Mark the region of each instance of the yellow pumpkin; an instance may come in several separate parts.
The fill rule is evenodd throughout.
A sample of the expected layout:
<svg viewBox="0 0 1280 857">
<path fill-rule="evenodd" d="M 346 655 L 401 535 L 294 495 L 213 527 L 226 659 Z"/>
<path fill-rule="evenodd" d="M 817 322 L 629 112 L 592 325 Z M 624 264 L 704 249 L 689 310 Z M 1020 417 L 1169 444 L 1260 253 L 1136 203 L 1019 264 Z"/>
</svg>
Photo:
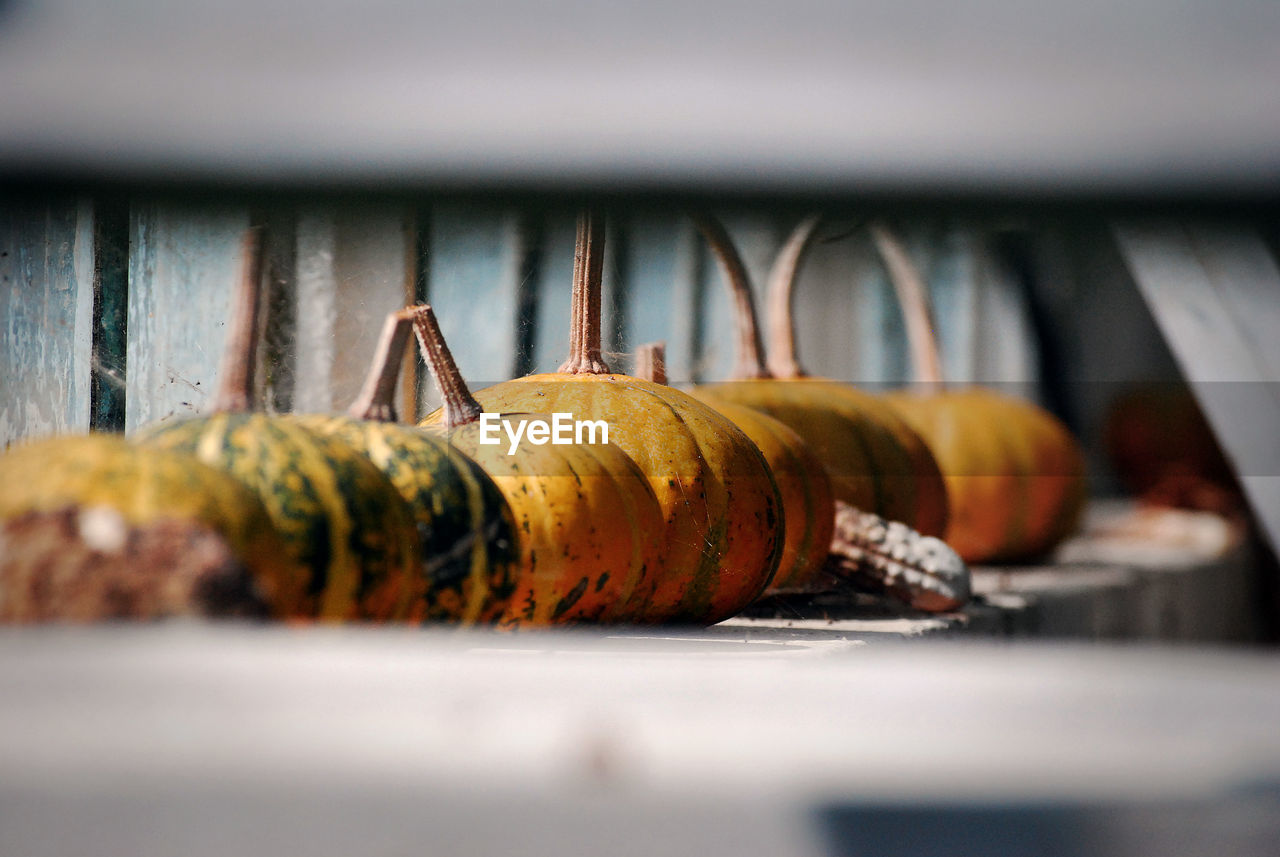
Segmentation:
<svg viewBox="0 0 1280 857">
<path fill-rule="evenodd" d="M 908 525 L 925 534 L 941 534 L 947 517 L 946 493 L 936 461 L 920 437 L 893 409 L 876 397 L 842 383 L 807 376 L 797 363 L 791 318 L 790 297 L 799 260 L 818 226 L 813 218 L 801 224 L 780 254 L 771 277 L 772 326 L 768 369 L 764 367 L 749 283 L 741 260 L 721 225 L 705 218 L 699 224 L 722 265 L 735 300 L 738 351 L 736 381 L 699 386 L 699 393 L 759 410 L 793 429 L 811 448 L 827 470 L 835 498 L 852 506 Z"/>
<path fill-rule="evenodd" d="M 452 447 L 473 459 L 489 474 L 513 511 L 520 560 L 511 599 L 499 621 L 505 627 L 651 621 L 650 602 L 665 555 L 661 515 L 653 492 L 633 461 L 612 443 L 561 445 L 518 445 L 513 449 L 504 436 L 499 444 L 481 443 L 481 407 L 471 395 L 449 351 L 430 307 L 422 306 L 412 310 L 423 355 L 441 391 L 446 406 L 422 424 L 439 433 Z M 503 413 L 502 421 L 524 421 L 541 415 Z"/>
<path fill-rule="evenodd" d="M 705 404 L 677 390 L 610 371 L 600 354 L 600 284 L 604 231 L 601 219 L 588 213 L 579 219 L 569 360 L 557 373 L 531 375 L 479 391 L 475 397 L 486 410 L 504 413 L 570 413 L 575 419 L 605 420 L 611 438 L 637 465 L 651 486 L 662 511 L 668 559 L 651 601 L 650 616 L 666 621 L 709 624 L 731 616 L 762 594 L 776 571 L 783 544 L 783 512 L 776 485 L 759 450 L 737 427 Z"/>
<path fill-rule="evenodd" d="M 263 603 L 278 615 L 284 615 L 305 580 L 307 571 L 291 560 L 259 499 L 237 480 L 186 455 L 138 448 L 111 434 L 55 438 L 19 445 L 0 457 L 0 518 L 5 530 L 0 541 L 0 620 L 137 618 L 240 611 L 257 612 Z M 224 555 L 205 535 L 218 537 L 228 548 Z"/>
<path fill-rule="evenodd" d="M 1053 415 L 1031 403 L 979 387 L 944 391 L 939 355 L 926 288 L 922 278 L 897 238 L 883 225 L 872 226 L 872 236 L 888 270 L 905 315 L 917 379 L 915 389 L 887 396 L 887 401 L 924 437 L 941 467 L 949 494 L 951 517 L 944 539 L 969 563 L 1026 559 L 1044 553 L 1077 528 L 1087 494 L 1083 455 L 1072 434 Z"/>
</svg>

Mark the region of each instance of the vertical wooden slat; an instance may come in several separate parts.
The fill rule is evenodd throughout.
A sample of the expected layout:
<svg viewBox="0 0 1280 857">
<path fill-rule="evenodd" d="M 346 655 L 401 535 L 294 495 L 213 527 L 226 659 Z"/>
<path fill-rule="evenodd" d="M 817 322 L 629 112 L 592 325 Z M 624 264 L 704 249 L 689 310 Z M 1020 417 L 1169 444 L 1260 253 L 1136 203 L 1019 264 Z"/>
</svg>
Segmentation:
<svg viewBox="0 0 1280 857">
<path fill-rule="evenodd" d="M 343 409 L 359 394 L 386 314 L 405 305 L 416 293 L 411 260 L 415 238 L 412 216 L 398 205 L 361 205 L 306 210 L 299 216 L 295 267 L 296 309 L 294 410 L 301 412 L 329 412 Z M 403 387 L 398 393 L 397 410 L 409 416 L 414 408 L 406 408 Z"/>
<path fill-rule="evenodd" d="M 672 383 L 689 381 L 690 375 L 690 345 L 692 338 L 689 315 L 698 238 L 690 225 L 677 215 L 645 211 L 629 216 L 624 223 L 628 238 L 626 258 L 618 261 L 625 266 L 627 335 L 624 350 L 631 350 L 636 344 L 660 340 L 667 341 L 667 369 Z M 630 361 L 621 361 L 625 367 L 630 367 Z"/>
<path fill-rule="evenodd" d="M 336 324 L 337 300 L 335 261 L 337 250 L 337 228 L 335 212 L 325 209 L 305 209 L 298 217 L 294 279 L 295 285 L 294 386 L 292 407 L 297 412 L 325 413 L 333 411 L 338 404 L 334 399 L 331 383 L 335 354 L 333 344 Z"/>
<path fill-rule="evenodd" d="M 468 382 L 476 389 L 511 377 L 517 364 L 518 284 L 521 273 L 521 218 L 517 212 L 489 207 L 449 203 L 433 207 L 430 252 L 432 260 L 428 296 L 459 365 Z M 427 402 L 435 402 L 433 389 Z"/>
<path fill-rule="evenodd" d="M 65 199 L 47 202 L 10 202 L 0 214 L 0 375 L 0 448 L 21 438 L 88 430 L 90 413 L 93 310 L 93 210 L 89 202 Z"/>
<path fill-rule="evenodd" d="M 93 314 L 90 429 L 98 431 L 123 431 L 125 426 L 125 400 L 126 394 L 129 244 L 130 223 L 128 201 L 119 198 L 99 201 L 95 204 L 94 220 Z"/>
<path fill-rule="evenodd" d="M 520 319 L 522 323 L 532 325 L 531 338 L 534 345 L 530 370 L 535 373 L 554 372 L 565 360 L 568 354 L 570 319 L 570 302 L 574 261 L 576 226 L 576 213 L 562 212 L 547 218 L 541 233 L 541 246 L 539 250 L 541 260 L 540 277 L 536 287 L 537 300 L 533 316 Z M 609 247 L 608 235 L 604 246 Z"/>
<path fill-rule="evenodd" d="M 165 202 L 136 203 L 131 213 L 126 400 L 126 432 L 151 422 L 202 413 L 214 392 L 243 233 L 250 223 L 247 208 L 231 205 L 186 206 Z"/>
</svg>

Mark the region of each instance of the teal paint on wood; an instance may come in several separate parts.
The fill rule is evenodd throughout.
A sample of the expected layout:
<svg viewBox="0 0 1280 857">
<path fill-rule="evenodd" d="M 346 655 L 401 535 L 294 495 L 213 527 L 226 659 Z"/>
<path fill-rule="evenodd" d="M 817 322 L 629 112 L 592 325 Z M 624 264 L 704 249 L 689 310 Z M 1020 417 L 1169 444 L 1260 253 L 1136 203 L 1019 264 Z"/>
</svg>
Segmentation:
<svg viewBox="0 0 1280 857">
<path fill-rule="evenodd" d="M 676 313 L 676 292 L 685 293 L 688 279 L 687 260 L 677 252 L 682 236 L 691 248 L 692 244 L 687 225 L 682 225 L 678 217 L 646 213 L 629 216 L 622 223 L 627 235 L 627 253 L 619 260 L 626 285 L 622 298 L 625 302 L 626 335 L 622 348 L 633 352 L 635 345 L 662 340 L 667 342 L 667 371 L 672 382 L 688 380 L 689 349 L 687 340 L 677 335 L 673 320 Z M 630 370 L 632 360 L 623 363 Z"/>
<path fill-rule="evenodd" d="M 537 301 L 534 315 L 527 320 L 533 326 L 532 339 L 534 344 L 531 373 L 554 372 L 566 360 L 568 353 L 572 283 L 576 235 L 576 216 L 570 213 L 553 215 L 546 218 L 542 232 L 540 279 L 536 286 Z M 606 353 L 606 363 L 615 368 Z M 607 232 L 605 247 L 610 247 Z M 609 267 L 606 257 L 605 270 Z"/>
<path fill-rule="evenodd" d="M 521 265 L 519 214 L 512 211 L 482 206 L 450 203 L 433 206 L 429 251 L 432 262 L 426 296 L 435 309 L 443 332 L 466 380 L 475 390 L 512 377 L 517 363 L 517 288 Z M 438 405 L 434 386 L 427 402 Z"/>
<path fill-rule="evenodd" d="M 131 217 L 131 251 L 129 269 L 126 432 L 153 421 L 192 416 L 202 412 L 214 391 L 228 321 L 230 297 L 237 275 L 241 242 L 250 219 L 246 209 L 233 206 L 190 207 L 154 202 L 135 205 Z"/>
<path fill-rule="evenodd" d="M 0 215 L 0 348 L 0 447 L 6 447 L 18 439 L 87 430 L 89 426 L 93 312 L 93 211 L 87 201 L 62 200 L 39 204 L 12 203 Z"/>
</svg>

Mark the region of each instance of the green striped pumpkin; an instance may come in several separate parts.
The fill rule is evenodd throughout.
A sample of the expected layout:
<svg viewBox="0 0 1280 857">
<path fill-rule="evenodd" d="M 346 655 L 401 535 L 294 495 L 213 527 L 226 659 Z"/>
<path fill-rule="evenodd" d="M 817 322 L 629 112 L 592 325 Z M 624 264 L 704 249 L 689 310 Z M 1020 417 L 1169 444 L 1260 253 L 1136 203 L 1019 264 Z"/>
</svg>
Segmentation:
<svg viewBox="0 0 1280 857">
<path fill-rule="evenodd" d="M 365 455 L 389 478 L 414 511 L 421 548 L 423 575 L 428 587 L 413 616 L 429 620 L 452 621 L 466 624 L 495 622 L 502 614 L 514 593 L 519 551 L 512 512 L 491 478 L 473 461 L 423 430 L 395 423 L 356 419 L 346 416 L 298 415 L 292 419 L 321 434 L 335 437 Z"/>
<path fill-rule="evenodd" d="M 423 595 L 414 517 L 395 486 L 364 456 L 336 438 L 323 436 L 289 419 L 249 413 L 219 413 L 212 416 L 145 427 L 134 436 L 138 443 L 193 454 L 205 463 L 230 473 L 257 493 L 290 553 L 311 572 L 289 614 L 333 620 L 405 618 Z"/>
</svg>

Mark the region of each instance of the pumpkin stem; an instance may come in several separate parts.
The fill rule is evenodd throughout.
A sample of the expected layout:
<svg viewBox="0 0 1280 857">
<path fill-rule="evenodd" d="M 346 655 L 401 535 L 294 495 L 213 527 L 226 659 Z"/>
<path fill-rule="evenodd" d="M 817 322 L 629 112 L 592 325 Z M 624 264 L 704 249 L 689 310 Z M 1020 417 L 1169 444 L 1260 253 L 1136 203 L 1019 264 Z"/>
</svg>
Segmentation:
<svg viewBox="0 0 1280 857">
<path fill-rule="evenodd" d="M 635 361 L 634 376 L 640 379 L 663 385 L 668 383 L 665 364 L 665 342 L 659 341 L 638 346 L 635 355 Z"/>
<path fill-rule="evenodd" d="M 403 309 L 388 314 L 385 321 L 370 369 L 360 393 L 348 410 L 348 415 L 356 419 L 384 422 L 396 422 L 398 418 L 395 405 L 395 395 L 407 344 L 414 325 L 414 309 Z"/>
<path fill-rule="evenodd" d="M 874 222 L 869 227 L 874 244 L 888 272 L 904 316 L 911 359 L 919 392 L 936 393 L 945 383 L 929 294 L 920 271 L 911 259 L 900 239 L 884 223 Z"/>
<path fill-rule="evenodd" d="M 213 411 L 228 413 L 249 412 L 252 408 L 259 336 L 261 297 L 261 283 L 265 253 L 262 227 L 256 226 L 247 229 L 242 240 L 240 264 L 237 281 L 231 303 L 231 311 L 220 369 L 217 391 L 212 403 Z"/>
<path fill-rule="evenodd" d="M 482 409 L 469 390 L 444 339 L 433 311 L 429 305 L 423 304 L 409 309 L 421 353 L 440 391 L 444 404 L 444 429 L 453 429 L 479 421 Z"/>
<path fill-rule="evenodd" d="M 690 213 L 691 218 L 716 256 L 723 272 L 733 300 L 736 338 L 735 364 L 732 374 L 732 380 L 759 379 L 772 377 L 764 362 L 764 352 L 749 278 L 740 254 L 722 223 L 713 215 L 707 212 L 695 211 Z"/>
<path fill-rule="evenodd" d="M 587 209 L 578 216 L 571 309 L 570 351 L 568 359 L 557 371 L 564 374 L 609 374 L 611 370 L 603 359 L 601 351 L 601 291 L 603 268 L 605 233 L 604 218 L 597 212 Z"/>
<path fill-rule="evenodd" d="M 795 283 L 804 255 L 815 239 L 822 214 L 812 214 L 803 219 L 794 229 L 779 252 L 770 273 L 767 292 L 768 310 L 768 339 L 769 349 L 768 368 L 776 378 L 800 378 L 807 374 L 799 363 L 795 339 L 792 299 Z"/>
</svg>

